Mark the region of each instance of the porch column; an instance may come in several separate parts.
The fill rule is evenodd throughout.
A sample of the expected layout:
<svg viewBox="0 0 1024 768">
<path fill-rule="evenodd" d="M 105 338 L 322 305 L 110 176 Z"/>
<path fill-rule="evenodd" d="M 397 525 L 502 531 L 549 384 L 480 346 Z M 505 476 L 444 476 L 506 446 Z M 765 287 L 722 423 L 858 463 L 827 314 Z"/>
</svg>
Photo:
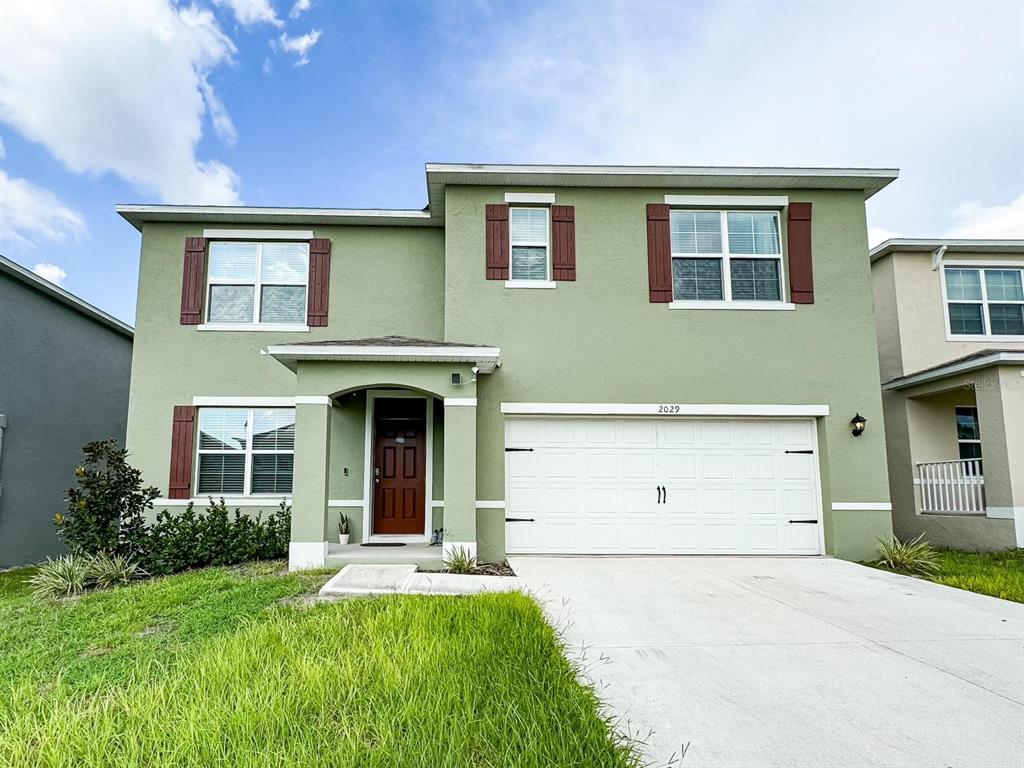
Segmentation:
<svg viewBox="0 0 1024 768">
<path fill-rule="evenodd" d="M 296 400 L 296 414 L 291 542 L 289 548 L 289 570 L 323 567 L 327 551 L 327 516 L 331 399 L 325 396 L 298 396 Z"/>
<path fill-rule="evenodd" d="M 1024 376 L 1020 367 L 1008 366 L 996 366 L 978 373 L 974 380 L 981 441 L 987 517 L 1014 519 L 1016 546 L 1024 549 Z"/>
<path fill-rule="evenodd" d="M 460 549 L 477 556 L 476 519 L 476 397 L 470 398 L 444 398 L 444 535 L 443 550 L 445 557 L 454 550 Z"/>
</svg>

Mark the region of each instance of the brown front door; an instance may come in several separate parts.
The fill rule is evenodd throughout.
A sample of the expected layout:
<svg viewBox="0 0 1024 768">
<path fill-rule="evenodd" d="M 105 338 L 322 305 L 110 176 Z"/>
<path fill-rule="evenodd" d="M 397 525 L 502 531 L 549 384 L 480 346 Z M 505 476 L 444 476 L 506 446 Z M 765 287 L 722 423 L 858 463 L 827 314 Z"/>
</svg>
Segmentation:
<svg viewBox="0 0 1024 768">
<path fill-rule="evenodd" d="M 426 401 L 418 398 L 377 398 L 374 403 L 373 534 L 423 534 L 425 520 L 426 414 Z"/>
</svg>

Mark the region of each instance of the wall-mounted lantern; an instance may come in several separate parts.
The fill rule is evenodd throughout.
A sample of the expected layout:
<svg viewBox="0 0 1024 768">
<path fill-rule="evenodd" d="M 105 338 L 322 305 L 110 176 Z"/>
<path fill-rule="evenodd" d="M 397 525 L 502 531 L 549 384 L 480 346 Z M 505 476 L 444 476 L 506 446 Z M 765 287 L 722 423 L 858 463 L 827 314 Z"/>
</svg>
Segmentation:
<svg viewBox="0 0 1024 768">
<path fill-rule="evenodd" d="M 861 436 L 865 430 L 866 426 L 866 418 L 857 413 L 850 422 L 852 435 L 855 437 Z"/>
</svg>

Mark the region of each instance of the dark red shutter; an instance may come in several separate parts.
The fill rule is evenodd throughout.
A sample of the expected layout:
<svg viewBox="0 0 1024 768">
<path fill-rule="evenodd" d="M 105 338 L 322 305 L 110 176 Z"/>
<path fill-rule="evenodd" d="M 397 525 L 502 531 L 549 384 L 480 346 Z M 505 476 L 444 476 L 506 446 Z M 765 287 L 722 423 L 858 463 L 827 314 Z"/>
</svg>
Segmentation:
<svg viewBox="0 0 1024 768">
<path fill-rule="evenodd" d="M 206 242 L 205 238 L 189 237 L 185 242 L 183 277 L 181 303 L 180 324 L 185 325 L 196 325 L 201 323 L 204 295 Z"/>
<path fill-rule="evenodd" d="M 791 301 L 798 304 L 814 304 L 812 258 L 812 238 L 811 203 L 790 203 L 788 207 L 788 258 Z"/>
<path fill-rule="evenodd" d="M 310 241 L 308 286 L 307 299 L 307 324 L 312 327 L 324 327 L 328 325 L 331 240 L 324 238 L 315 238 Z"/>
<path fill-rule="evenodd" d="M 575 210 L 573 206 L 563 206 L 555 205 L 551 207 L 553 255 L 552 256 L 553 278 L 557 281 L 574 281 L 576 277 L 575 226 Z"/>
<path fill-rule="evenodd" d="M 193 457 L 194 433 L 196 408 L 192 406 L 175 406 L 173 413 L 170 472 L 168 497 L 174 499 L 190 498 Z"/>
<path fill-rule="evenodd" d="M 486 209 L 486 279 L 491 280 L 509 280 L 509 204 L 487 204 Z"/>
<path fill-rule="evenodd" d="M 649 276 L 649 301 L 653 303 L 666 303 L 672 301 L 672 285 L 671 240 L 669 220 L 669 206 L 665 204 L 647 204 L 647 215 L 648 264 Z"/>
</svg>

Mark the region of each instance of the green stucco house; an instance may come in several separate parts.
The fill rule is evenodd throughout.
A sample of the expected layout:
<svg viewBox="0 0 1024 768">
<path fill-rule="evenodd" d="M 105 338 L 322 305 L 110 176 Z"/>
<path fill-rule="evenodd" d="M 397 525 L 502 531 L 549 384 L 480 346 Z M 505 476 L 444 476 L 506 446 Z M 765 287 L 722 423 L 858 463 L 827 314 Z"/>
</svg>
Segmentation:
<svg viewBox="0 0 1024 768">
<path fill-rule="evenodd" d="M 773 168 L 427 165 L 427 205 L 422 211 L 129 205 L 117 209 L 143 236 L 127 442 L 135 465 L 164 492 L 159 509 L 220 496 L 252 513 L 288 500 L 293 506 L 291 568 L 342 564 L 370 544 L 405 544 L 409 553 L 441 534 L 445 553 L 459 548 L 492 562 L 512 553 L 833 555 L 851 559 L 869 558 L 892 529 L 864 201 L 898 177 L 894 170 Z M 337 543 L 338 516 L 351 520 L 351 544 Z"/>
</svg>

